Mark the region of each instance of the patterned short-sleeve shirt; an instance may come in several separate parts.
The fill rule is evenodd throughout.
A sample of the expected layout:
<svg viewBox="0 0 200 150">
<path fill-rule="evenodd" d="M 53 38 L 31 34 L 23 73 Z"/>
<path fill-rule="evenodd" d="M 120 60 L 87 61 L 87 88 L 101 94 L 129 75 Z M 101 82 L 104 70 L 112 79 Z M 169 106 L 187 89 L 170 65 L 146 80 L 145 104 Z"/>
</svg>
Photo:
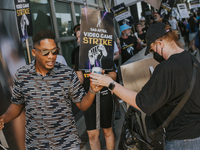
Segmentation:
<svg viewBox="0 0 200 150">
<path fill-rule="evenodd" d="M 47 148 L 48 143 L 52 149 L 63 149 L 61 150 L 73 148 L 78 145 L 80 141 L 71 108 L 71 101 L 75 103 L 80 102 L 85 94 L 84 88 L 82 87 L 76 74 L 72 69 L 68 67 L 56 62 L 54 68 L 44 76 L 43 76 L 36 72 L 35 67 L 35 61 L 21 68 L 17 71 L 14 80 L 13 92 L 11 100 L 13 104 L 25 104 L 26 118 L 26 150 L 34 150 L 38 149 L 42 150 Z"/>
</svg>

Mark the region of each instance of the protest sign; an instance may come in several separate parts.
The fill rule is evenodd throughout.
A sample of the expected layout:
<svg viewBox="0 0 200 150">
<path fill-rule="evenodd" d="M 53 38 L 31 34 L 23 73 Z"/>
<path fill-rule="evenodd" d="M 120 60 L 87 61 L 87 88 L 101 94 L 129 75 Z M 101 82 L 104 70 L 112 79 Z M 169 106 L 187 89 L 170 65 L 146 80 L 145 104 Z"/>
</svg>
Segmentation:
<svg viewBox="0 0 200 150">
<path fill-rule="evenodd" d="M 124 5 L 126 4 L 122 3 L 112 8 L 111 9 L 111 10 L 113 13 L 116 20 L 119 24 L 120 26 L 124 24 L 126 24 L 130 26 L 134 24 L 134 20 L 132 16 L 128 10 L 128 8 Z"/>
<path fill-rule="evenodd" d="M 176 1 L 177 0 L 162 0 L 160 8 L 158 12 L 159 13 L 161 17 L 168 19 L 170 15 L 172 9 Z"/>
<path fill-rule="evenodd" d="M 21 40 L 22 42 L 26 40 L 27 38 L 28 40 L 28 37 L 32 36 L 33 32 L 32 34 L 32 25 L 31 14 L 29 0 L 15 0 L 15 5 L 17 18 L 17 22 L 20 35 Z"/>
<path fill-rule="evenodd" d="M 190 4 L 189 7 L 191 9 L 192 9 L 200 7 L 200 5 L 199 0 L 191 0 L 189 4 Z"/>
<path fill-rule="evenodd" d="M 100 67 L 104 69 L 104 70 L 108 70 L 113 69 L 113 58 L 114 40 L 113 42 L 114 36 L 114 29 L 113 18 L 113 14 L 108 12 L 98 10 L 90 8 L 84 7 L 85 8 L 81 8 L 81 30 L 80 39 L 79 62 L 79 70 L 91 70 L 93 66 L 94 67 Z"/>
<path fill-rule="evenodd" d="M 177 4 L 177 5 L 181 18 L 189 18 L 189 16 L 187 8 L 185 3 L 181 3 L 183 4 Z"/>
</svg>

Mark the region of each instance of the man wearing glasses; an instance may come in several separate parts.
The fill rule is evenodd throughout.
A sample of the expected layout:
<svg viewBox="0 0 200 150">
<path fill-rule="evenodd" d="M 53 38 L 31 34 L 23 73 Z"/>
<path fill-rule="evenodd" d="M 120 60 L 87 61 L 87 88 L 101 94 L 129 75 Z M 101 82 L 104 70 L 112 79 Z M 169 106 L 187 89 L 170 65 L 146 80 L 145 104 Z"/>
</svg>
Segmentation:
<svg viewBox="0 0 200 150">
<path fill-rule="evenodd" d="M 142 16 L 139 21 L 141 23 L 142 27 L 142 30 L 145 34 L 147 32 L 148 28 L 145 23 L 146 23 L 146 21 L 145 17 Z"/>
<path fill-rule="evenodd" d="M 24 108 L 26 112 L 26 150 L 34 150 L 38 149 L 43 150 L 57 149 L 68 150 L 80 150 L 80 141 L 71 108 L 72 102 L 76 103 L 78 108 L 84 111 L 91 105 L 95 96 L 95 93 L 101 89 L 101 87 L 95 86 L 91 83 L 90 85 L 90 89 L 87 94 L 85 92 L 75 72 L 69 67 L 55 61 L 60 48 L 57 48 L 54 35 L 52 31 L 47 29 L 37 32 L 33 39 L 34 47 L 31 54 L 35 57 L 35 61 L 27 65 L 20 68 L 15 74 L 13 90 L 11 101 L 12 103 L 8 109 L 0 118 L 0 131 L 4 126 L 4 124 L 18 117 Z"/>
<path fill-rule="evenodd" d="M 156 12 L 155 11 L 153 15 L 154 21 L 154 23 L 159 23 L 157 22 L 163 23 L 167 25 L 170 25 L 167 19 L 160 17 L 160 15 Z"/>
</svg>

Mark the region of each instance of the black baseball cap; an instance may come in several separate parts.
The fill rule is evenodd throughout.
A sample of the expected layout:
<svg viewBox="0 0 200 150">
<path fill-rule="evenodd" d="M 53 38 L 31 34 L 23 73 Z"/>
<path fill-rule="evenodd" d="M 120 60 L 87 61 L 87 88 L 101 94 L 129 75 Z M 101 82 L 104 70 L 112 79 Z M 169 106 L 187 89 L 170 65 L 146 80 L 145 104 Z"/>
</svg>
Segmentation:
<svg viewBox="0 0 200 150">
<path fill-rule="evenodd" d="M 146 56 L 149 52 L 151 43 L 152 43 L 157 40 L 157 39 L 161 37 L 167 33 L 173 30 L 170 28 L 166 30 L 165 29 L 166 24 L 162 23 L 154 23 L 156 24 L 151 24 L 148 29 L 146 34 L 147 46 L 145 54 Z"/>
</svg>

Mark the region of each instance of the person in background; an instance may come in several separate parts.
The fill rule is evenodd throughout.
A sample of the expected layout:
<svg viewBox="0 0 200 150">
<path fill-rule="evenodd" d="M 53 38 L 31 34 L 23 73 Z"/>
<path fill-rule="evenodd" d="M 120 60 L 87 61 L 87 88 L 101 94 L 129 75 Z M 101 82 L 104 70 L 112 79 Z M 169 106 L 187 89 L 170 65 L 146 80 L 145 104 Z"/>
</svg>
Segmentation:
<svg viewBox="0 0 200 150">
<path fill-rule="evenodd" d="M 196 56 L 197 52 L 197 50 L 195 46 L 195 37 L 198 31 L 197 24 L 197 23 L 196 19 L 192 16 L 188 19 L 188 25 L 187 23 L 186 31 L 189 31 L 189 36 L 190 46 L 191 44 L 193 54 Z"/>
<path fill-rule="evenodd" d="M 67 66 L 68 66 L 68 65 L 65 59 L 62 55 L 57 55 L 56 62 L 58 62 Z"/>
<path fill-rule="evenodd" d="M 147 46 L 146 41 L 146 33 L 143 32 L 142 28 L 142 24 L 141 23 L 137 23 L 136 27 L 137 33 L 137 37 L 138 35 L 139 40 L 141 40 L 141 43 L 140 43 L 142 47 L 143 48 Z"/>
<path fill-rule="evenodd" d="M 77 53 L 79 53 L 79 49 L 80 39 L 80 24 L 76 24 L 78 25 L 74 26 L 74 30 L 73 28 L 74 32 L 74 36 L 76 37 L 78 45 L 75 49 L 73 49 L 71 56 L 72 63 L 73 67 L 74 70 L 75 68 L 75 58 Z"/>
<path fill-rule="evenodd" d="M 90 84 L 90 89 L 86 94 L 84 89 L 80 83 L 76 74 L 71 68 L 55 61 L 58 53 L 59 53 L 59 49 L 56 44 L 54 35 L 52 31 L 48 29 L 38 31 L 34 36 L 33 39 L 34 48 L 32 50 L 32 54 L 35 58 L 35 60 L 29 64 L 18 69 L 13 80 L 13 91 L 11 99 L 11 104 L 5 113 L 0 116 L 0 131 L 4 126 L 4 124 L 18 117 L 24 108 L 25 109 L 26 125 L 26 150 L 44 149 L 48 150 L 52 149 L 57 150 L 80 150 L 80 141 L 76 127 L 75 120 L 72 114 L 72 110 L 71 106 L 73 101 L 79 109 L 85 111 L 90 107 L 93 102 L 95 95 L 102 87 Z"/>
<path fill-rule="evenodd" d="M 178 30 L 178 26 L 177 21 L 172 15 L 169 17 L 169 22 L 173 30 Z"/>
<path fill-rule="evenodd" d="M 153 22 L 153 20 L 151 18 L 148 22 L 147 27 L 149 27 Z"/>
<path fill-rule="evenodd" d="M 145 34 L 147 32 L 148 28 L 146 25 L 146 21 L 145 17 L 142 16 L 139 21 L 140 22 L 142 27 L 142 30 Z"/>
<path fill-rule="evenodd" d="M 186 33 L 187 35 L 186 31 L 186 27 L 184 23 L 183 23 L 185 20 L 185 18 L 184 18 L 178 22 L 179 30 L 180 28 L 181 36 L 183 37 L 185 45 L 189 43 L 186 39 Z M 189 45 L 188 48 L 189 50 Z"/>
<path fill-rule="evenodd" d="M 197 19 L 198 25 L 198 29 L 200 32 L 200 9 L 198 9 L 197 14 L 196 21 Z"/>
<path fill-rule="evenodd" d="M 154 23 L 159 23 L 157 22 L 164 23 L 167 25 L 170 25 L 168 20 L 164 18 L 163 18 L 155 11 L 153 15 L 154 19 Z"/>
<path fill-rule="evenodd" d="M 121 48 L 121 52 L 122 64 L 125 62 L 137 53 L 138 53 L 140 49 L 137 48 L 138 45 L 140 45 L 141 40 L 136 38 L 135 36 L 131 36 L 131 27 L 126 24 L 125 24 L 121 26 L 120 27 L 120 34 L 122 35 L 119 40 L 121 42 L 117 44 L 120 44 Z"/>
<path fill-rule="evenodd" d="M 200 31 L 198 31 L 197 35 L 196 33 L 195 42 L 195 47 L 197 47 L 199 51 L 200 49 Z"/>
<path fill-rule="evenodd" d="M 106 146 L 107 150 L 114 150 L 115 146 L 115 141 L 114 134 L 112 126 L 113 125 L 113 121 L 114 111 L 114 102 L 110 91 L 105 87 L 100 90 L 100 125 L 102 128 L 104 135 L 106 143 Z M 101 150 L 101 146 L 99 138 L 100 132 L 96 125 L 96 98 L 95 96 L 93 104 L 86 110 L 88 111 L 84 111 L 84 115 L 86 126 L 87 131 L 91 150 Z M 84 88 L 86 92 L 89 91 L 90 79 L 89 75 L 91 72 L 91 70 L 82 70 L 84 71 L 79 70 L 79 53 L 77 53 L 75 57 L 75 71 Z M 112 67 L 113 67 L 111 70 L 105 71 L 105 75 L 110 77 L 114 80 L 116 80 L 116 71 L 114 63 L 114 61 L 110 61 L 112 62 L 103 63 L 102 67 L 103 69 L 105 64 L 106 65 L 112 63 Z M 114 51 L 113 58 L 118 60 L 119 56 L 119 51 L 115 42 L 114 43 Z"/>
<path fill-rule="evenodd" d="M 138 93 L 134 91 L 127 89 L 121 85 L 115 82 L 110 78 L 106 76 L 94 73 L 90 75 L 92 83 L 97 85 L 109 87 L 113 92 L 123 100 L 129 104 L 142 111 L 146 113 L 147 117 L 150 116 L 154 117 L 158 128 L 168 117 L 183 97 L 190 86 L 190 83 L 192 79 L 192 75 L 194 63 L 197 69 L 196 81 L 192 92 L 189 98 L 181 110 L 178 114 L 166 129 L 166 136 L 165 145 L 164 149 L 169 150 L 195 150 L 199 149 L 200 145 L 200 121 L 199 117 L 200 111 L 200 102 L 199 100 L 200 94 L 199 90 L 200 86 L 200 64 L 196 58 L 187 51 L 184 50 L 182 43 L 180 43 L 177 33 L 177 31 L 172 30 L 169 25 L 162 23 L 157 23 L 150 26 L 147 32 L 147 48 L 145 54 L 147 54 L 150 52 L 154 54 L 154 59 L 158 61 L 160 57 L 164 61 L 159 61 L 160 63 L 156 67 L 151 77 L 147 83 L 143 86 L 142 90 Z"/>
</svg>

